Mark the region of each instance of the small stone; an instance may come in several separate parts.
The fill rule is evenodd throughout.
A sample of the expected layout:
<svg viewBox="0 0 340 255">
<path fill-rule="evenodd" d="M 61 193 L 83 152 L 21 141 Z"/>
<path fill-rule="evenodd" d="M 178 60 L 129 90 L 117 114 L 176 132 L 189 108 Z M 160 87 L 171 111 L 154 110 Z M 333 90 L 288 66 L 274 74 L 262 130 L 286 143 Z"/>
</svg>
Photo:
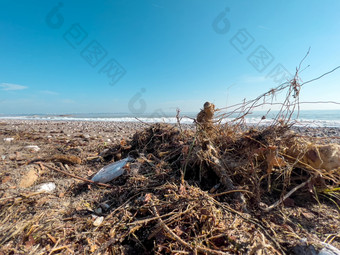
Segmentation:
<svg viewBox="0 0 340 255">
<path fill-rule="evenodd" d="M 5 141 L 3 142 L 10 143 L 15 139 L 13 138 L 4 138 L 3 140 Z"/>
<path fill-rule="evenodd" d="M 107 210 L 111 207 L 106 203 L 104 202 L 99 205 L 105 210 Z"/>
<path fill-rule="evenodd" d="M 115 156 L 115 159 L 116 161 L 121 160 L 122 156 L 122 154 L 121 153 L 117 153 Z"/>
<path fill-rule="evenodd" d="M 100 215 L 101 213 L 102 215 L 102 208 L 99 207 L 94 210 L 96 214 Z"/>
<path fill-rule="evenodd" d="M 40 149 L 38 146 L 34 145 L 27 145 L 29 146 L 25 146 L 24 148 L 30 151 L 34 152 L 38 152 Z"/>
<path fill-rule="evenodd" d="M 109 149 L 105 149 L 98 155 L 101 157 L 106 157 L 109 153 Z"/>
<path fill-rule="evenodd" d="M 28 171 L 22 178 L 19 185 L 21 189 L 22 188 L 26 188 L 32 186 L 37 179 L 38 179 L 38 175 L 34 167 L 28 167 Z"/>
<path fill-rule="evenodd" d="M 1 184 L 4 184 L 12 179 L 10 175 L 7 175 L 3 177 L 1 181 Z"/>
<path fill-rule="evenodd" d="M 7 157 L 11 160 L 15 160 L 16 158 L 16 154 L 11 154 Z"/>
<path fill-rule="evenodd" d="M 16 155 L 16 160 L 18 161 L 22 161 L 27 159 L 21 154 L 22 153 L 17 152 Z"/>
</svg>

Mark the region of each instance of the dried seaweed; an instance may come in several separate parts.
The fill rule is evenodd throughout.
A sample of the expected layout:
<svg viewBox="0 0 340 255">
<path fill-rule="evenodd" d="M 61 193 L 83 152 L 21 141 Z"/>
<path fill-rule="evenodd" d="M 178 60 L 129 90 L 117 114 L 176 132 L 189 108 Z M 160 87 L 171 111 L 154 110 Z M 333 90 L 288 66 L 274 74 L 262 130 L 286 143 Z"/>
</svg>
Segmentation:
<svg viewBox="0 0 340 255">
<path fill-rule="evenodd" d="M 87 179 L 61 171 L 57 171 L 86 182 L 72 185 L 66 193 L 58 196 L 35 193 L 18 195 L 0 200 L 0 250 L 7 254 L 23 253 L 28 254 L 154 254 L 290 254 L 305 236 L 317 249 L 323 238 L 339 246 L 339 217 L 334 219 L 335 225 L 318 237 L 307 227 L 316 216 L 305 208 L 314 205 L 322 209 L 320 197 L 325 196 L 332 201 L 328 207 L 337 210 L 339 199 L 340 172 L 339 157 L 339 145 L 316 143 L 313 138 L 304 137 L 292 131 L 292 113 L 298 108 L 300 88 L 298 73 L 299 67 L 293 80 L 282 85 L 276 90 L 272 90 L 255 99 L 240 105 L 236 109 L 240 114 L 231 122 L 225 123 L 221 121 L 236 111 L 220 114 L 212 103 L 206 102 L 198 115 L 193 128 L 182 128 L 179 118 L 178 125 L 160 124 L 151 125 L 136 133 L 131 140 L 124 140 L 87 161 L 88 167 L 96 160 L 108 161 L 129 156 L 135 157 L 135 161 L 126 167 L 126 174 L 111 182 L 105 187 L 89 186 Z M 253 109 L 262 104 L 261 100 L 278 91 L 287 90 L 287 96 L 278 115 L 270 126 L 259 127 L 243 126 L 245 116 Z M 81 164 L 81 160 L 75 157 L 71 161 L 63 157 L 58 157 L 59 162 Z M 60 203 L 60 208 L 49 208 L 50 199 Z M 100 225 L 92 224 L 97 217 L 105 217 Z M 53 161 L 39 165 L 52 169 Z M 303 228 L 300 223 L 304 218 L 308 219 Z M 288 205 L 296 200 L 299 206 Z"/>
</svg>

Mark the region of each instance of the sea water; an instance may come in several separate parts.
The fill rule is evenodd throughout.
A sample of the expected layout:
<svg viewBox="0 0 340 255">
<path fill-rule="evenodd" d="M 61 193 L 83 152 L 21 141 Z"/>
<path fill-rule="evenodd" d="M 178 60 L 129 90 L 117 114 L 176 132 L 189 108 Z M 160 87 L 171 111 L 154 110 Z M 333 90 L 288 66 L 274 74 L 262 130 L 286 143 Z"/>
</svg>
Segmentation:
<svg viewBox="0 0 340 255">
<path fill-rule="evenodd" d="M 97 113 L 53 114 L 24 114 L 8 115 L 0 114 L 0 119 L 36 120 L 70 121 L 100 121 L 123 122 L 136 122 L 140 121 L 148 123 L 162 122 L 165 123 L 177 123 L 176 113 L 158 113 L 146 113 L 137 115 L 133 115 L 128 113 Z M 292 114 L 291 121 L 297 126 L 320 127 L 340 127 L 340 110 L 306 110 Z M 277 115 L 277 112 L 263 112 L 259 111 L 257 112 L 253 112 L 245 116 L 244 121 L 246 124 L 253 125 L 266 125 L 271 124 Z M 180 114 L 182 124 L 192 124 L 197 113 L 191 112 Z M 234 114 L 223 119 L 223 122 L 231 122 L 238 116 Z M 221 114 L 219 111 L 217 115 Z"/>
</svg>

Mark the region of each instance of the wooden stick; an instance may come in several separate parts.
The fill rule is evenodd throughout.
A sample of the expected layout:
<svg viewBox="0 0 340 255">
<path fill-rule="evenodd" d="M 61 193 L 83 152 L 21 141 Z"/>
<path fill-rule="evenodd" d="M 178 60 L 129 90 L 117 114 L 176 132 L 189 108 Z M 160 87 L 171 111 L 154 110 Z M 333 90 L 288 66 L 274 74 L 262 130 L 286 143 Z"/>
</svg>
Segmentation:
<svg viewBox="0 0 340 255">
<path fill-rule="evenodd" d="M 239 192 L 252 193 L 252 192 L 245 190 L 231 190 L 227 191 L 215 194 L 210 194 L 210 196 L 215 197 L 228 194 L 236 192 Z"/>
<path fill-rule="evenodd" d="M 276 207 L 280 204 L 290 196 L 296 191 L 301 188 L 305 186 L 309 181 L 310 183 L 310 181 L 312 177 L 311 176 L 308 180 L 302 183 L 294 188 L 289 192 L 281 199 L 280 199 L 276 202 L 267 208 L 266 208 L 263 210 L 267 212 L 269 211 Z"/>
<path fill-rule="evenodd" d="M 88 183 L 92 184 L 109 188 L 114 188 L 111 185 L 97 182 L 95 182 L 91 180 L 74 175 L 67 172 L 51 166 L 47 165 L 43 163 L 39 162 L 40 164 L 48 168 L 53 170 L 64 174 L 79 180 L 81 180 Z M 37 163 L 34 164 L 37 164 L 38 162 Z"/>
</svg>

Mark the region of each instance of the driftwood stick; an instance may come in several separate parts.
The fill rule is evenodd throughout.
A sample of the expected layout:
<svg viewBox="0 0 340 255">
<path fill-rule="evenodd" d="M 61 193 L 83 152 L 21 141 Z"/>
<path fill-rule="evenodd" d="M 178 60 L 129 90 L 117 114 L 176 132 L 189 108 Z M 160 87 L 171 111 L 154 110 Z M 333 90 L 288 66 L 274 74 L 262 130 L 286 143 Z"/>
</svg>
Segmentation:
<svg viewBox="0 0 340 255">
<path fill-rule="evenodd" d="M 309 182 L 310 182 L 312 177 L 311 176 L 308 180 L 300 184 L 287 193 L 282 199 L 280 199 L 270 206 L 264 209 L 264 211 L 268 212 L 269 211 L 278 206 L 279 205 L 294 193 L 294 192 L 303 187 Z"/>
<path fill-rule="evenodd" d="M 213 164 L 212 163 L 212 168 L 216 175 L 220 178 L 220 182 L 227 188 L 227 191 L 233 191 L 233 193 L 236 199 L 241 203 L 242 209 L 244 212 L 248 212 L 248 210 L 246 206 L 246 200 L 243 194 L 235 188 L 233 182 L 227 172 L 225 166 L 224 168 L 223 163 L 221 160 L 210 153 L 209 157 Z M 209 145 L 211 149 L 211 150 L 216 152 L 216 149 L 212 146 L 211 142 Z"/>
<path fill-rule="evenodd" d="M 97 182 L 95 182 L 91 180 L 74 175 L 67 172 L 54 167 L 48 165 L 43 163 L 39 162 L 39 164 L 43 165 L 43 166 L 53 170 L 59 172 L 76 179 L 81 180 L 88 183 L 92 184 L 109 188 L 114 188 L 111 185 Z M 38 161 L 37 163 L 34 164 L 38 164 Z"/>
<path fill-rule="evenodd" d="M 235 187 L 232 181 L 229 176 L 226 172 L 224 167 L 222 166 L 222 162 L 216 157 L 212 155 L 209 155 L 212 162 L 213 162 L 212 167 L 217 176 L 219 177 L 221 182 L 227 189 L 228 190 L 235 190 Z"/>
</svg>

